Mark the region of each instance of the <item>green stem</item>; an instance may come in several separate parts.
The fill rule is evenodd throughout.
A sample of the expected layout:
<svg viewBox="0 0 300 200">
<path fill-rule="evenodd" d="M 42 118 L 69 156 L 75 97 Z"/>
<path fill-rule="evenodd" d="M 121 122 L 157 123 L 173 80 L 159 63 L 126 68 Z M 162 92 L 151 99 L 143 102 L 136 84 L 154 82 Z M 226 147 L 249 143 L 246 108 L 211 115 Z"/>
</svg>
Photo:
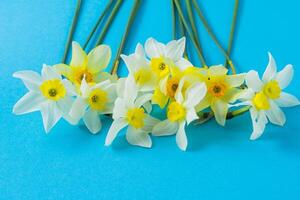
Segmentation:
<svg viewBox="0 0 300 200">
<path fill-rule="evenodd" d="M 185 27 L 184 27 L 182 19 L 179 17 L 179 21 L 178 19 L 179 23 L 178 21 L 179 25 L 180 37 L 184 37 L 186 34 L 185 35 L 186 32 Z M 184 58 L 188 59 L 187 48 L 186 46 L 184 53 Z M 187 42 L 186 45 L 187 47 Z M 180 2 L 179 3 L 180 5 Z"/>
<path fill-rule="evenodd" d="M 243 114 L 248 111 L 249 111 L 249 110 L 251 106 L 245 106 L 239 109 L 228 113 L 226 119 L 231 119 L 235 117 Z"/>
<path fill-rule="evenodd" d="M 117 74 L 117 70 L 119 65 L 119 59 L 120 55 L 123 50 L 126 40 L 127 39 L 130 28 L 133 23 L 137 12 L 141 1 L 139 0 L 135 0 L 134 5 L 130 14 L 130 16 L 126 26 L 125 31 L 122 37 L 120 45 L 118 49 L 117 54 L 114 61 L 112 71 L 111 69 L 111 74 Z"/>
<path fill-rule="evenodd" d="M 112 4 L 114 0 L 110 0 L 108 4 L 106 6 L 102 13 L 99 17 L 97 21 L 89 35 L 83 47 L 84 50 L 87 46 L 92 37 L 98 28 L 102 20 L 108 11 Z"/>
<path fill-rule="evenodd" d="M 108 28 L 112 22 L 115 16 L 121 5 L 123 1 L 124 0 L 118 0 L 113 8 L 112 12 L 104 26 L 104 27 L 96 43 L 96 47 L 97 46 L 102 43 L 103 40 L 105 36 L 108 29 Z"/>
<path fill-rule="evenodd" d="M 224 55 L 225 57 L 228 61 L 228 63 L 231 68 L 233 73 L 235 74 L 235 69 L 233 64 L 230 58 L 227 53 L 219 42 L 218 40 L 211 29 L 202 12 L 196 0 L 192 0 L 192 2 L 199 17 L 203 24 L 209 35 L 213 40 Z"/>
<path fill-rule="evenodd" d="M 194 16 L 191 5 L 190 0 L 185 0 L 186 4 L 186 5 L 188 16 L 191 26 L 194 38 L 198 46 L 198 47 L 202 53 L 202 47 L 201 49 L 200 41 L 197 28 L 195 24 L 194 17 Z"/>
<path fill-rule="evenodd" d="M 198 47 L 195 41 L 191 31 L 189 28 L 187 23 L 183 15 L 183 12 L 182 11 L 178 0 L 173 0 L 175 4 L 178 11 L 178 13 L 188 34 L 192 42 L 196 49 L 198 55 L 200 59 L 201 63 L 204 67 L 208 67 L 207 66 L 205 62 L 205 60 L 202 54 L 202 53 Z"/>
<path fill-rule="evenodd" d="M 74 16 L 72 21 L 71 28 L 70 28 L 67 40 L 65 47 L 64 54 L 61 62 L 64 63 L 66 62 L 66 60 L 68 53 L 72 40 L 74 31 L 76 27 L 80 11 L 81 4 L 81 0 L 78 0 L 77 3 L 77 4 Z"/>
<path fill-rule="evenodd" d="M 171 4 L 172 16 L 172 28 L 173 38 L 175 41 L 176 37 L 176 23 L 175 12 L 175 8 L 173 0 L 171 0 Z"/>
<path fill-rule="evenodd" d="M 239 0 L 235 0 L 234 11 L 232 20 L 230 33 L 228 45 L 227 53 L 230 57 L 231 50 L 232 48 L 234 35 L 236 22 L 238 10 Z M 228 61 L 226 58 L 224 66 L 227 67 L 228 65 Z"/>
</svg>

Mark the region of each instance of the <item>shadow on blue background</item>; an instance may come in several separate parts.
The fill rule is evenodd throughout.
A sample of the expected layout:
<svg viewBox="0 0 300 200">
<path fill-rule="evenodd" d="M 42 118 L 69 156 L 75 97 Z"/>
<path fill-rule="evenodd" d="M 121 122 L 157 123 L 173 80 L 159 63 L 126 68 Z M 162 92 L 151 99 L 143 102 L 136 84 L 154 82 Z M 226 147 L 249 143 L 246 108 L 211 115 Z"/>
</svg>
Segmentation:
<svg viewBox="0 0 300 200">
<path fill-rule="evenodd" d="M 189 145 L 187 152 L 182 152 L 177 148 L 174 137 L 153 138 L 153 148 L 149 150 L 128 145 L 122 133 L 111 147 L 107 148 L 103 146 L 106 133 L 112 120 L 105 119 L 103 130 L 99 135 L 91 135 L 83 125 L 72 127 L 62 120 L 48 135 L 44 134 L 40 113 L 34 113 L 18 117 L 11 114 L 12 106 L 26 91 L 21 81 L 12 78 L 12 73 L 19 70 L 28 69 L 40 71 L 42 63 L 53 64 L 60 62 L 76 2 L 75 0 L 54 0 L 50 1 L 38 0 L 27 1 L 23 0 L 1 0 L 0 5 L 0 76 L 0 101 L 1 105 L 0 120 L 0 199 L 264 199 L 299 199 L 300 177 L 300 130 L 298 124 L 299 108 L 285 109 L 287 120 L 286 127 L 268 126 L 263 137 L 255 142 L 248 140 L 251 130 L 250 115 L 246 114 L 228 122 L 226 127 L 220 127 L 213 120 L 201 126 L 187 128 Z M 295 78 L 287 90 L 300 97 L 299 85 L 300 69 L 299 50 L 300 42 L 299 9 L 300 3 L 294 0 L 278 1 L 265 0 L 242 1 L 234 50 L 232 57 L 239 72 L 245 72 L 253 68 L 262 73 L 267 63 L 267 50 L 272 52 L 280 69 L 290 62 L 295 68 Z M 144 43 L 147 38 L 151 36 L 161 41 L 166 42 L 172 39 L 170 0 L 158 1 L 144 0 L 138 19 L 130 33 L 128 42 L 124 51 L 128 54 L 134 51 L 135 45 L 139 42 Z M 211 0 L 200 2 L 211 25 L 225 47 L 227 43 L 234 1 L 226 1 Z M 85 0 L 74 39 L 83 44 L 89 32 L 107 1 Z M 105 40 L 112 48 L 115 54 L 133 1 L 127 0 L 123 5 Z M 205 55 L 209 64 L 224 63 L 224 58 L 205 32 L 202 25 L 197 21 Z M 127 73 L 122 62 L 122 75 Z M 199 62 L 194 55 L 194 61 L 198 66 Z"/>
</svg>

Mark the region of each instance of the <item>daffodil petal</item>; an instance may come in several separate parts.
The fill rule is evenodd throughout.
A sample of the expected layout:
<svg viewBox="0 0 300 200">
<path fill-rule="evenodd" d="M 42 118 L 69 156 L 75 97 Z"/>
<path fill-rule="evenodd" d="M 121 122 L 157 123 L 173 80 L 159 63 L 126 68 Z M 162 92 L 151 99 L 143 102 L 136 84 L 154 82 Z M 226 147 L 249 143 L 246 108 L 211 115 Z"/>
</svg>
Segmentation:
<svg viewBox="0 0 300 200">
<path fill-rule="evenodd" d="M 237 74 L 233 75 L 230 75 L 226 76 L 226 82 L 232 87 L 237 87 L 241 86 L 244 82 L 245 78 L 245 74 Z"/>
<path fill-rule="evenodd" d="M 117 82 L 116 88 L 118 97 L 121 97 L 121 99 L 124 95 L 125 86 L 126 78 L 120 78 Z"/>
<path fill-rule="evenodd" d="M 209 67 L 209 69 L 208 69 L 210 74 L 213 76 L 219 76 L 227 74 L 228 70 L 227 67 L 226 69 L 223 65 L 217 65 Z"/>
<path fill-rule="evenodd" d="M 59 79 L 61 80 L 62 79 L 60 74 L 58 74 L 58 72 L 52 67 L 45 64 L 44 63 L 42 70 L 42 76 L 43 80 Z"/>
<path fill-rule="evenodd" d="M 100 45 L 96 47 L 88 54 L 87 68 L 93 73 L 96 73 L 106 68 L 110 61 L 111 57 L 111 50 L 109 46 L 105 45 Z"/>
<path fill-rule="evenodd" d="M 197 112 L 201 111 L 205 109 L 210 106 L 211 102 L 211 96 L 206 95 L 200 102 L 197 106 L 196 104 L 196 108 L 195 106 Z"/>
<path fill-rule="evenodd" d="M 156 125 L 161 121 L 157 119 L 148 114 L 145 115 L 144 123 L 144 127 L 141 129 L 148 133 L 151 133 L 155 125 Z"/>
<path fill-rule="evenodd" d="M 259 138 L 263 133 L 265 128 L 265 126 L 267 123 L 268 122 L 265 114 L 264 111 L 259 111 L 259 112 L 253 108 L 250 109 L 251 120 L 252 118 L 253 131 L 250 137 L 250 140 L 255 140 Z"/>
<path fill-rule="evenodd" d="M 166 46 L 166 56 L 174 61 L 176 61 L 183 57 L 183 54 L 185 50 L 185 44 L 186 40 L 185 37 L 180 38 L 182 39 L 170 41 Z"/>
<path fill-rule="evenodd" d="M 69 80 L 71 77 L 71 67 L 65 64 L 64 64 L 60 63 L 62 64 L 57 64 L 52 67 L 60 74 L 68 78 Z"/>
<path fill-rule="evenodd" d="M 145 51 L 142 45 L 143 44 L 138 43 L 135 50 L 135 54 L 141 57 L 145 57 Z"/>
<path fill-rule="evenodd" d="M 187 89 L 186 94 L 186 101 L 184 103 L 185 106 L 188 107 L 194 107 L 205 97 L 207 89 L 205 84 L 203 83 L 199 83 L 199 82 L 192 85 Z"/>
<path fill-rule="evenodd" d="M 198 117 L 198 116 L 194 108 L 190 108 L 190 110 L 189 108 L 186 114 L 186 120 L 188 125 L 193 121 L 199 118 Z"/>
<path fill-rule="evenodd" d="M 140 129 L 136 129 L 130 126 L 129 126 L 127 130 L 126 137 L 127 141 L 132 145 L 134 145 L 149 148 L 152 146 L 152 142 L 150 137 L 147 133 Z"/>
<path fill-rule="evenodd" d="M 174 64 L 182 71 L 188 68 L 193 66 L 193 64 L 191 62 L 184 58 L 179 58 L 181 59 L 177 59 L 179 60 Z"/>
<path fill-rule="evenodd" d="M 112 83 L 116 83 L 118 81 L 118 77 L 115 75 L 113 75 L 107 72 L 99 71 L 101 72 L 99 72 L 95 74 L 94 75 L 94 81 L 97 83 L 107 80 L 110 80 Z"/>
<path fill-rule="evenodd" d="M 81 82 L 80 89 L 81 95 L 83 98 L 87 98 L 89 94 L 91 91 L 91 90 L 88 84 L 85 79 L 84 77 Z"/>
<path fill-rule="evenodd" d="M 117 98 L 115 101 L 114 105 L 113 114 L 113 119 L 117 119 L 122 118 L 126 116 L 127 108 L 124 100 L 120 98 Z"/>
<path fill-rule="evenodd" d="M 102 126 L 100 118 L 97 112 L 98 111 L 95 111 L 90 109 L 88 110 L 87 111 L 83 116 L 83 120 L 86 126 L 89 130 L 91 133 L 95 134 L 99 132 L 101 130 Z"/>
<path fill-rule="evenodd" d="M 271 80 L 275 77 L 277 70 L 276 62 L 275 61 L 271 53 L 269 52 L 268 51 L 269 61 L 267 67 L 263 75 L 263 81 L 266 82 L 270 81 Z"/>
<path fill-rule="evenodd" d="M 252 99 L 254 97 L 255 93 L 253 90 L 254 89 L 249 88 L 247 89 L 241 90 L 241 91 L 238 97 L 240 100 L 244 101 Z"/>
<path fill-rule="evenodd" d="M 144 102 L 143 106 L 148 114 L 149 113 L 152 111 L 152 105 L 150 101 L 149 101 L 145 103 Z"/>
<path fill-rule="evenodd" d="M 27 70 L 23 70 L 25 71 L 19 71 L 14 73 L 13 76 L 13 77 L 21 79 L 28 90 L 38 91 L 40 90 L 39 87 L 42 82 L 42 80 L 41 76 L 37 73 L 33 71 Z"/>
<path fill-rule="evenodd" d="M 111 144 L 116 137 L 119 131 L 124 128 L 124 127 L 128 125 L 128 124 L 124 119 L 120 118 L 121 119 L 117 119 L 112 122 L 114 123 L 112 123 L 105 140 L 105 146 L 107 146 L 111 145 Z"/>
<path fill-rule="evenodd" d="M 14 106 L 13 109 L 13 113 L 17 115 L 25 114 L 28 113 L 36 111 L 38 111 L 40 108 L 41 103 L 45 101 L 45 100 L 41 94 L 31 91 L 27 93 L 20 99 L 18 101 Z"/>
<path fill-rule="evenodd" d="M 153 58 L 159 57 L 165 54 L 164 49 L 165 49 L 165 45 L 161 43 L 156 41 L 155 39 L 151 38 L 150 38 L 146 41 L 145 46 L 145 51 L 148 57 Z"/>
<path fill-rule="evenodd" d="M 74 86 L 69 80 L 65 79 L 63 79 L 62 82 L 67 91 L 67 94 L 70 96 L 75 96 L 77 94 L 76 91 L 75 87 Z"/>
<path fill-rule="evenodd" d="M 247 87 L 252 89 L 256 92 L 262 91 L 261 90 L 263 86 L 263 84 L 259 77 L 258 72 L 253 70 L 252 70 L 247 73 L 245 79 Z"/>
<path fill-rule="evenodd" d="M 185 122 L 183 122 L 179 124 L 179 128 L 176 135 L 176 142 L 178 146 L 181 150 L 186 151 L 187 146 L 188 142 L 187 141 L 187 137 L 185 131 Z"/>
<path fill-rule="evenodd" d="M 241 93 L 242 95 L 243 90 L 236 88 L 230 88 L 222 98 L 225 102 L 233 103 L 239 98 L 240 98 Z"/>
<path fill-rule="evenodd" d="M 73 41 L 72 44 L 72 56 L 70 64 L 70 66 L 75 67 L 82 67 L 86 65 L 87 60 L 87 56 L 86 54 L 81 47 L 77 42 Z"/>
<path fill-rule="evenodd" d="M 283 126 L 284 125 L 286 120 L 285 115 L 281 109 L 272 101 L 270 101 L 270 109 L 266 111 L 266 114 L 271 123 L 281 126 Z"/>
<path fill-rule="evenodd" d="M 78 123 L 81 118 L 82 118 L 86 111 L 87 105 L 85 101 L 82 97 L 78 96 L 80 97 L 77 97 L 74 101 L 70 110 L 70 111 L 69 115 Z"/>
<path fill-rule="evenodd" d="M 159 108 L 164 108 L 167 103 L 169 99 L 168 97 L 161 92 L 159 88 L 156 88 L 152 97 L 152 102 L 153 104 L 157 104 L 161 107 Z"/>
<path fill-rule="evenodd" d="M 70 96 L 66 96 L 66 97 L 62 99 L 57 102 L 57 105 L 62 114 L 62 116 L 66 121 L 72 125 L 75 125 L 79 122 L 71 116 L 69 115 L 71 114 L 69 114 L 74 101 L 74 99 Z"/>
<path fill-rule="evenodd" d="M 218 123 L 219 124 L 223 126 L 225 125 L 227 112 L 228 112 L 228 104 L 225 102 L 221 100 L 216 100 L 216 102 L 215 100 L 211 106 L 212 111 L 213 110 L 215 118 Z"/>
<path fill-rule="evenodd" d="M 137 96 L 137 85 L 136 85 L 133 77 L 132 76 L 128 76 L 125 83 L 124 98 L 127 102 L 128 105 L 131 106 L 133 105 L 135 100 Z"/>
<path fill-rule="evenodd" d="M 176 133 L 179 127 L 178 123 L 176 122 L 172 122 L 166 119 L 166 120 L 160 122 L 153 127 L 152 134 L 155 136 L 165 136 L 172 135 Z"/>
<path fill-rule="evenodd" d="M 46 133 L 50 133 L 49 132 L 55 125 L 60 119 L 62 116 L 61 112 L 58 108 L 55 102 L 49 102 L 49 101 L 42 104 L 41 105 L 41 111 L 43 122 L 44 128 Z"/>
<path fill-rule="evenodd" d="M 142 106 L 147 102 L 151 100 L 153 94 L 151 93 L 147 93 L 142 95 L 136 99 L 135 104 L 136 107 L 140 107 Z"/>
<path fill-rule="evenodd" d="M 281 107 L 290 107 L 300 105 L 300 103 L 298 99 L 294 96 L 288 93 L 282 92 L 281 92 L 280 96 L 281 97 L 275 100 L 278 106 L 279 105 Z"/>
<path fill-rule="evenodd" d="M 275 79 L 277 80 L 279 84 L 281 89 L 283 89 L 287 87 L 290 83 L 293 77 L 294 71 L 293 66 L 289 64 L 290 65 L 288 65 L 277 74 Z"/>
</svg>

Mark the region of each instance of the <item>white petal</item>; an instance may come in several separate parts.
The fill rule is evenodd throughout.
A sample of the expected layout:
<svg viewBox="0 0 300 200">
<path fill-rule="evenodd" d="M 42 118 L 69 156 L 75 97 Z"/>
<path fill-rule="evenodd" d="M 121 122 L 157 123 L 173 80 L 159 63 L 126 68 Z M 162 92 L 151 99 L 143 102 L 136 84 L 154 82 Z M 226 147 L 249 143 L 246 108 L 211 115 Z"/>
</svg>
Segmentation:
<svg viewBox="0 0 300 200">
<path fill-rule="evenodd" d="M 253 96 L 254 98 L 255 93 L 252 88 L 248 88 L 250 89 L 246 89 L 242 90 L 239 96 L 239 100 L 240 99 L 243 101 L 249 100 L 251 99 L 252 101 Z"/>
<path fill-rule="evenodd" d="M 70 64 L 73 67 L 81 67 L 85 66 L 86 60 L 87 62 L 87 58 L 86 54 L 81 47 L 77 42 L 73 41 L 72 46 L 72 56 Z"/>
<path fill-rule="evenodd" d="M 197 82 L 189 87 L 186 92 L 186 101 L 184 103 L 185 106 L 191 108 L 191 107 L 195 107 L 205 96 L 207 91 L 206 85 L 203 83 L 201 83 Z"/>
<path fill-rule="evenodd" d="M 14 73 L 13 76 L 13 77 L 21 79 L 25 85 L 28 89 L 29 90 L 39 91 L 39 87 L 42 82 L 42 80 L 41 76 L 37 73 L 33 71 L 27 70 L 25 71 L 19 71 Z"/>
<path fill-rule="evenodd" d="M 180 58 L 175 64 L 179 69 L 183 71 L 184 70 L 190 67 L 193 67 L 193 64 L 191 62 L 184 58 Z"/>
<path fill-rule="evenodd" d="M 133 74 L 135 72 L 136 68 L 136 67 L 133 60 L 133 56 L 129 56 L 121 54 L 123 55 L 119 56 L 121 57 L 125 64 L 129 72 L 129 74 Z"/>
<path fill-rule="evenodd" d="M 262 81 L 260 79 L 257 71 L 252 70 L 247 73 L 245 78 L 246 84 L 248 87 L 249 88 L 250 88 L 256 92 L 258 92 L 262 89 L 263 85 Z"/>
<path fill-rule="evenodd" d="M 150 113 L 152 110 L 152 106 L 151 102 L 147 102 L 143 104 L 143 106 L 147 113 Z"/>
<path fill-rule="evenodd" d="M 152 146 L 152 142 L 150 136 L 145 132 L 140 129 L 136 129 L 130 126 L 129 126 L 127 130 L 126 137 L 127 140 L 130 144 L 138 146 L 150 148 Z"/>
<path fill-rule="evenodd" d="M 190 108 L 190 110 L 189 108 L 186 114 L 186 118 L 187 124 L 189 124 L 193 121 L 199 118 L 198 117 L 198 116 L 194 108 Z"/>
<path fill-rule="evenodd" d="M 128 125 L 128 123 L 123 119 L 117 119 L 112 122 L 114 123 L 112 123 L 108 133 L 105 140 L 105 146 L 107 146 L 111 145 L 111 144 L 116 137 L 119 131 L 124 128 L 124 127 Z"/>
<path fill-rule="evenodd" d="M 185 131 L 185 122 L 181 122 L 183 123 L 180 123 L 178 131 L 176 135 L 176 142 L 178 146 L 181 150 L 186 151 L 187 146 L 188 142 L 187 141 L 187 137 Z"/>
<path fill-rule="evenodd" d="M 185 50 L 185 41 L 186 41 L 185 37 L 182 37 L 182 38 L 176 41 L 177 40 L 174 40 L 170 42 L 166 45 L 166 56 L 174 61 L 176 61 L 183 57 L 183 54 Z"/>
<path fill-rule="evenodd" d="M 124 99 L 125 99 L 127 103 L 127 105 L 133 106 L 135 100 L 137 96 L 138 91 L 137 90 L 137 85 L 136 85 L 133 77 L 132 76 L 128 76 L 125 83 Z"/>
<path fill-rule="evenodd" d="M 208 69 L 210 74 L 214 76 L 224 75 L 227 74 L 228 70 L 227 68 L 226 68 L 222 65 L 217 65 L 209 67 L 209 69 Z"/>
<path fill-rule="evenodd" d="M 110 61 L 111 57 L 111 50 L 109 46 L 105 45 L 100 45 L 95 48 L 88 54 L 88 58 L 87 67 L 92 73 L 96 73 L 106 68 Z"/>
<path fill-rule="evenodd" d="M 186 80 L 186 77 L 185 76 L 181 78 L 178 85 L 175 95 L 175 100 L 179 103 L 183 103 L 184 97 L 183 99 L 182 89 Z"/>
<path fill-rule="evenodd" d="M 61 80 L 62 79 L 60 74 L 58 74 L 58 72 L 52 67 L 45 64 L 44 63 L 42 70 L 42 76 L 43 80 L 59 79 Z"/>
<path fill-rule="evenodd" d="M 282 126 L 285 124 L 286 119 L 284 114 L 282 110 L 271 100 L 270 101 L 270 109 L 266 111 L 267 116 L 271 123 Z"/>
<path fill-rule="evenodd" d="M 117 93 L 118 97 L 121 97 L 121 99 L 124 95 L 125 87 L 126 78 L 121 78 L 117 81 L 116 90 L 117 88 Z"/>
<path fill-rule="evenodd" d="M 277 74 L 275 79 L 277 80 L 279 84 L 281 89 L 283 89 L 287 87 L 290 83 L 293 78 L 294 71 L 293 66 L 289 64 L 290 65 L 288 65 Z"/>
<path fill-rule="evenodd" d="M 48 101 L 42 104 L 41 105 L 41 112 L 43 120 L 44 130 L 45 128 L 46 133 L 50 133 L 49 132 L 59 120 L 60 119 L 62 115 L 60 110 L 58 108 L 55 102 Z"/>
<path fill-rule="evenodd" d="M 127 112 L 127 106 L 126 108 L 125 100 L 121 98 L 117 98 L 114 104 L 113 113 L 113 119 L 117 119 L 125 117 Z"/>
<path fill-rule="evenodd" d="M 288 93 L 282 92 L 281 92 L 280 96 L 281 97 L 275 100 L 278 106 L 279 105 L 281 107 L 289 107 L 296 106 L 300 104 L 299 100 L 294 96 Z"/>
<path fill-rule="evenodd" d="M 159 120 L 147 114 L 146 115 L 144 121 L 144 127 L 141 129 L 148 133 L 151 133 L 154 127 L 155 126 L 160 122 Z"/>
<path fill-rule="evenodd" d="M 70 96 L 75 96 L 77 95 L 76 90 L 74 86 L 69 80 L 65 79 L 63 79 L 62 82 L 67 91 L 67 94 Z"/>
<path fill-rule="evenodd" d="M 87 105 L 87 104 L 83 98 L 79 96 L 78 96 L 73 103 L 71 108 L 70 111 L 69 115 L 78 123 L 78 121 L 82 118 L 86 111 Z"/>
<path fill-rule="evenodd" d="M 224 126 L 226 121 L 226 117 L 228 110 L 228 104 L 225 102 L 221 100 L 219 100 L 215 101 L 211 106 L 212 111 L 213 110 L 215 117 L 216 121 L 221 125 Z"/>
<path fill-rule="evenodd" d="M 80 86 L 81 95 L 83 98 L 87 98 L 89 95 L 89 94 L 91 91 L 90 87 L 86 81 L 85 78 L 83 78 Z"/>
<path fill-rule="evenodd" d="M 76 125 L 78 122 L 79 121 L 70 116 L 70 114 L 69 114 L 74 101 L 73 97 L 67 96 L 66 97 L 57 102 L 57 105 L 60 110 L 62 113 L 62 117 L 69 123 L 73 125 Z"/>
<path fill-rule="evenodd" d="M 140 107 L 144 105 L 146 103 L 150 101 L 153 95 L 152 93 L 148 93 L 144 94 L 140 96 L 136 99 L 135 104 L 136 107 Z"/>
<path fill-rule="evenodd" d="M 160 122 L 153 127 L 152 134 L 155 136 L 166 136 L 175 134 L 178 130 L 179 126 L 177 122 L 172 122 L 166 119 L 166 120 Z"/>
<path fill-rule="evenodd" d="M 146 41 L 145 46 L 145 50 L 148 57 L 152 58 L 159 57 L 164 55 L 164 51 L 165 45 L 161 43 L 156 41 L 155 39 L 151 38 L 150 38 Z"/>
<path fill-rule="evenodd" d="M 241 86 L 244 82 L 245 78 L 245 74 L 236 74 L 234 75 L 230 75 L 226 77 L 226 80 L 228 84 L 232 87 L 237 87 Z"/>
<path fill-rule="evenodd" d="M 263 75 L 263 81 L 266 82 L 267 82 L 273 79 L 273 77 L 274 79 L 277 71 L 277 68 L 276 63 L 273 57 L 270 52 L 268 52 L 269 60 L 269 62 L 265 71 Z"/>
<path fill-rule="evenodd" d="M 135 50 L 135 54 L 136 54 L 141 57 L 145 57 L 145 52 L 143 46 L 139 43 L 138 43 Z"/>
<path fill-rule="evenodd" d="M 252 118 L 253 131 L 250 137 L 251 140 L 255 140 L 259 138 L 263 133 L 265 128 L 265 126 L 267 123 L 268 122 L 265 114 L 264 111 L 259 111 L 259 112 L 254 109 L 255 108 L 250 108 L 251 120 Z"/>
<path fill-rule="evenodd" d="M 86 112 L 85 113 L 83 117 L 83 120 L 86 126 L 89 130 L 91 133 L 95 134 L 99 132 L 100 131 L 102 126 L 100 118 L 97 112 L 91 109 L 90 109 Z"/>
<path fill-rule="evenodd" d="M 31 91 L 27 93 L 14 105 L 13 109 L 13 113 L 17 115 L 25 114 L 28 113 L 32 112 L 37 111 L 40 109 L 40 104 L 44 102 L 45 100 L 41 94 Z"/>
</svg>

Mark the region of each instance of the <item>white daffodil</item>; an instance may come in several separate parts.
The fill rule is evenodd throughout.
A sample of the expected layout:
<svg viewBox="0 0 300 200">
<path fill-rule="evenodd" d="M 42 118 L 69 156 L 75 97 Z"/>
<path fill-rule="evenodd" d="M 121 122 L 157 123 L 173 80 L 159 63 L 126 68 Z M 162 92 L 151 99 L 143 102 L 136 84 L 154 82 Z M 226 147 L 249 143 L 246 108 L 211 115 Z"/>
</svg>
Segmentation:
<svg viewBox="0 0 300 200">
<path fill-rule="evenodd" d="M 148 148 L 152 146 L 152 142 L 149 133 L 151 133 L 153 126 L 159 122 L 158 120 L 154 118 L 147 114 L 142 106 L 151 99 L 152 94 L 144 94 L 138 97 L 138 92 L 137 87 L 134 81 L 133 77 L 128 77 L 125 82 L 125 86 L 124 91 L 122 97 L 118 97 L 115 102 L 113 112 L 113 122 L 110 128 L 105 141 L 106 146 L 110 145 L 116 137 L 119 131 L 128 125 L 126 136 L 127 141 L 131 144 Z"/>
<path fill-rule="evenodd" d="M 156 75 L 158 79 L 162 79 L 171 74 L 171 67 L 175 66 L 180 68 L 181 69 L 186 67 L 187 66 L 192 66 L 190 62 L 182 57 L 185 50 L 185 37 L 182 38 L 178 40 L 173 40 L 166 44 L 161 43 L 152 38 L 150 38 L 146 41 L 145 46 L 146 55 L 150 58 L 150 65 L 152 70 Z"/>
<path fill-rule="evenodd" d="M 73 125 L 74 121 L 68 114 L 70 110 L 73 100 L 72 96 L 76 95 L 75 90 L 72 84 L 66 79 L 62 79 L 61 75 L 56 72 L 52 66 L 43 65 L 41 76 L 37 73 L 33 71 L 19 71 L 14 73 L 13 76 L 22 80 L 29 91 L 17 102 L 13 108 L 13 113 L 19 115 L 28 113 L 36 111 L 41 111 L 43 122 L 44 128 L 47 133 L 52 129 L 62 116 Z"/>
<path fill-rule="evenodd" d="M 167 111 L 167 119 L 157 124 L 153 129 L 152 134 L 156 136 L 160 136 L 171 135 L 176 133 L 176 142 L 179 148 L 185 151 L 188 143 L 185 131 L 185 126 L 198 118 L 195 107 L 205 96 L 207 90 L 205 84 L 197 82 L 199 83 L 195 83 L 188 88 L 185 93 L 185 99 L 181 92 L 176 93 L 175 97 L 175 101 L 171 102 L 168 106 Z M 184 82 L 182 81 L 179 86 L 179 92 L 182 89 Z"/>
<path fill-rule="evenodd" d="M 135 53 L 132 54 L 128 56 L 124 55 L 121 55 L 121 57 L 124 61 L 127 67 L 129 72 L 129 76 L 133 76 L 136 83 L 139 91 L 145 92 L 149 91 L 153 91 L 157 82 L 157 79 L 155 75 L 150 66 L 150 62 L 146 58 L 144 50 L 141 44 L 138 44 L 135 49 Z"/>
<path fill-rule="evenodd" d="M 84 77 L 82 81 L 80 88 L 80 95 L 78 95 L 72 106 L 70 111 L 70 115 L 77 123 L 82 118 L 86 126 L 91 133 L 95 134 L 100 131 L 102 126 L 101 121 L 99 115 L 102 114 L 108 114 L 112 113 L 113 109 L 114 102 L 116 98 L 116 83 L 113 84 L 108 80 L 98 83 L 94 85 L 90 85 L 86 82 Z"/>
<path fill-rule="evenodd" d="M 254 140 L 260 137 L 263 133 L 266 125 L 269 120 L 272 124 L 283 126 L 285 123 L 286 119 L 284 114 L 280 107 L 288 107 L 295 106 L 300 104 L 299 100 L 294 96 L 282 91 L 284 89 L 288 86 L 291 81 L 293 77 L 293 69 L 292 65 L 286 65 L 284 69 L 277 73 L 277 67 L 275 61 L 269 52 L 269 62 L 261 80 L 260 79 L 257 72 L 253 70 L 249 71 L 246 76 L 246 83 L 248 88 L 240 97 L 243 102 L 236 105 L 250 105 L 250 112 L 252 120 L 253 126 L 253 131 L 251 135 L 250 139 Z"/>
<path fill-rule="evenodd" d="M 216 120 L 220 125 L 224 126 L 226 121 L 226 116 L 228 111 L 229 103 L 234 103 L 237 99 L 241 91 L 238 87 L 242 85 L 244 81 L 244 74 L 227 75 L 228 70 L 222 65 L 212 66 L 207 69 L 202 69 L 201 71 L 202 75 L 202 79 L 205 83 L 207 87 L 207 92 L 206 96 L 197 106 L 196 111 L 200 111 L 208 107 L 212 109 Z"/>
<path fill-rule="evenodd" d="M 84 76 L 87 83 L 97 83 L 109 79 L 113 80 L 114 78 L 108 73 L 103 71 L 108 65 L 110 61 L 111 55 L 111 50 L 109 46 L 105 45 L 100 45 L 96 47 L 87 54 L 85 52 L 77 42 L 72 42 L 72 56 L 71 61 L 69 65 L 63 64 L 59 64 L 54 66 L 59 72 L 70 80 L 74 84 L 79 87 Z"/>
</svg>

